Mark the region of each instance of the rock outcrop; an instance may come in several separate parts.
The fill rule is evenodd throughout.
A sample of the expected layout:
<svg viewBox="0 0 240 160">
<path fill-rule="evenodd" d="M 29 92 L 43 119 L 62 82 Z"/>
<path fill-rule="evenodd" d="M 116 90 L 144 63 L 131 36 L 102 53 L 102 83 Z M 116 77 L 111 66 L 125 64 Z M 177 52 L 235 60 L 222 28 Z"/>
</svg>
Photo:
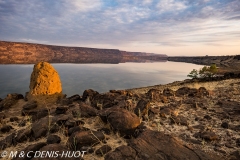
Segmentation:
<svg viewBox="0 0 240 160">
<path fill-rule="evenodd" d="M 63 92 L 62 91 L 62 90 L 60 78 L 57 71 L 48 63 L 46 62 L 40 62 L 36 64 L 35 63 L 33 71 L 31 75 L 30 86 L 29 85 L 30 90 L 29 94 L 34 95 L 50 95 Z"/>
</svg>

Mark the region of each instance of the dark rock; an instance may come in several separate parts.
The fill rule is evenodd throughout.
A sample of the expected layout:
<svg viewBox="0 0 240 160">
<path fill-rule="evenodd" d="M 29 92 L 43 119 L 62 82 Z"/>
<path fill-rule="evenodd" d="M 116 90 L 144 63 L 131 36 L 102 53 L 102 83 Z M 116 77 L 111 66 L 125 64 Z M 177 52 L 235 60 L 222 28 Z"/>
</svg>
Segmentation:
<svg viewBox="0 0 240 160">
<path fill-rule="evenodd" d="M 18 143 L 21 143 L 28 140 L 32 135 L 32 132 L 30 128 L 26 128 L 26 129 L 19 130 L 15 139 Z"/>
<path fill-rule="evenodd" d="M 160 90 L 154 89 L 150 89 L 146 94 L 149 100 L 150 99 L 152 101 L 161 101 L 163 103 L 167 103 L 168 101 L 166 96 L 165 98 L 164 94 L 163 96 Z"/>
<path fill-rule="evenodd" d="M 31 101 L 33 102 L 29 102 L 23 106 L 23 110 L 31 110 L 37 108 L 38 105 L 36 101 Z"/>
<path fill-rule="evenodd" d="M 69 115 L 61 114 L 60 115 L 54 116 L 52 121 L 61 126 L 64 125 L 65 125 L 65 124 L 70 118 L 70 116 Z"/>
<path fill-rule="evenodd" d="M 49 115 L 49 110 L 44 108 L 42 109 L 41 109 L 31 112 L 33 113 L 32 116 L 32 121 L 34 122 L 40 119 Z"/>
<path fill-rule="evenodd" d="M 236 139 L 236 146 L 239 147 L 240 147 L 240 138 Z"/>
<path fill-rule="evenodd" d="M 3 139 L 3 140 L 0 141 L 0 150 L 4 150 L 6 148 L 16 144 L 14 136 L 15 138 L 16 134 L 14 133 L 11 134 Z"/>
<path fill-rule="evenodd" d="M 179 116 L 176 117 L 174 116 L 170 118 L 171 122 L 171 123 L 176 124 L 178 124 L 188 126 L 188 119 L 184 117 L 179 115 Z"/>
<path fill-rule="evenodd" d="M 218 105 L 223 108 L 223 111 L 229 115 L 228 117 L 238 116 L 240 115 L 240 111 L 239 107 L 240 103 L 236 101 L 235 101 L 220 100 L 217 102 L 217 106 Z"/>
<path fill-rule="evenodd" d="M 49 113 L 48 109 L 47 108 L 43 108 L 37 109 L 39 108 L 35 108 L 33 109 L 27 110 L 23 109 L 22 112 L 22 116 L 31 116 L 32 121 L 34 122 L 48 115 Z"/>
<path fill-rule="evenodd" d="M 182 87 L 178 89 L 175 93 L 176 96 L 180 97 L 186 95 L 188 95 L 190 91 L 190 88 L 188 87 Z"/>
<path fill-rule="evenodd" d="M 228 129 L 229 127 L 229 126 L 228 122 L 222 122 L 221 127 L 224 128 Z"/>
<path fill-rule="evenodd" d="M 167 107 L 164 107 L 160 109 L 160 116 L 165 118 L 170 115 L 172 114 L 173 110 L 171 108 Z"/>
<path fill-rule="evenodd" d="M 47 138 L 47 144 L 61 143 L 59 142 L 61 142 L 61 138 L 59 136 L 55 135 L 49 135 Z"/>
<path fill-rule="evenodd" d="M 11 117 L 10 120 L 10 122 L 18 121 L 20 119 L 17 117 Z"/>
<path fill-rule="evenodd" d="M 199 96 L 199 90 L 195 88 L 183 87 L 181 88 L 179 88 L 175 93 L 175 95 L 179 97 L 187 95 L 190 97 L 194 97 Z"/>
<path fill-rule="evenodd" d="M 94 148 L 90 146 L 83 146 L 81 149 L 81 151 L 86 151 L 88 153 L 93 153 L 94 152 Z"/>
<path fill-rule="evenodd" d="M 147 115 L 148 115 L 148 113 L 150 106 L 150 102 L 146 100 L 140 100 L 137 104 L 136 109 L 135 107 L 134 112 L 137 116 L 141 117 Z"/>
<path fill-rule="evenodd" d="M 108 145 L 103 145 L 103 146 L 96 150 L 95 153 L 97 155 L 103 156 L 104 155 L 113 149 Z"/>
<path fill-rule="evenodd" d="M 134 149 L 128 146 L 119 146 L 121 147 L 117 147 L 114 151 L 107 154 L 106 153 L 105 160 L 135 160 L 136 158 L 137 153 L 136 152 Z"/>
<path fill-rule="evenodd" d="M 239 160 L 240 158 L 240 151 L 238 150 L 233 152 L 232 152 L 228 158 L 230 160 Z"/>
<path fill-rule="evenodd" d="M 39 142 L 41 143 L 38 143 L 30 145 L 24 149 L 19 151 L 23 151 L 25 153 L 29 153 L 28 155 L 29 157 L 26 156 L 22 157 L 17 156 L 17 158 L 12 159 L 15 160 L 28 160 L 34 157 L 35 152 L 40 150 L 40 149 L 46 145 L 48 145 L 44 142 Z"/>
<path fill-rule="evenodd" d="M 17 100 L 24 99 L 23 95 L 15 93 L 11 94 L 8 94 L 7 97 L 0 102 L 0 111 L 7 109 L 9 109 L 9 108 L 14 105 L 19 101 Z"/>
<path fill-rule="evenodd" d="M 114 106 L 118 104 L 119 102 L 120 101 L 125 99 L 127 97 L 114 93 L 106 93 L 102 94 L 99 94 L 94 97 L 91 102 L 92 106 L 100 110 L 104 109 L 105 108 L 109 108 Z"/>
<path fill-rule="evenodd" d="M 72 113 L 74 117 L 85 117 L 90 118 L 88 117 L 96 116 L 97 114 L 97 110 L 94 108 L 84 103 L 80 103 L 79 106 L 79 110 L 73 110 Z"/>
<path fill-rule="evenodd" d="M 100 114 L 100 116 L 103 120 L 104 121 L 106 117 L 107 121 L 108 122 L 109 122 L 111 126 L 114 130 L 118 131 L 122 134 L 132 134 L 136 128 L 140 125 L 140 120 L 138 116 L 137 118 L 137 115 L 127 110 L 119 108 L 111 108 L 111 110 L 107 111 L 106 112 L 104 116 L 104 112 Z"/>
<path fill-rule="evenodd" d="M 208 120 L 211 120 L 213 118 L 211 116 L 207 115 L 205 115 L 204 118 Z"/>
<path fill-rule="evenodd" d="M 238 132 L 240 131 L 240 125 L 235 125 L 229 128 L 233 130 L 234 130 Z"/>
<path fill-rule="evenodd" d="M 19 122 L 18 125 L 19 126 L 21 127 L 26 126 L 27 121 L 25 120 L 23 120 Z"/>
<path fill-rule="evenodd" d="M 201 130 L 201 131 L 205 130 L 205 125 L 200 125 L 202 124 L 198 125 L 192 126 L 193 128 Z"/>
<path fill-rule="evenodd" d="M 41 119 L 40 120 L 33 123 L 32 126 L 33 135 L 35 139 L 38 139 L 39 138 L 47 135 L 48 131 L 50 131 L 51 123 L 51 119 L 49 117 L 45 117 Z"/>
<path fill-rule="evenodd" d="M 74 95 L 70 97 L 66 98 L 70 101 L 70 103 L 81 100 L 81 97 L 77 94 L 75 95 Z"/>
<path fill-rule="evenodd" d="M 221 159 L 220 157 L 207 153 L 202 152 L 204 151 L 199 150 L 195 150 L 184 145 L 178 141 L 173 137 L 169 135 L 167 135 L 161 132 L 147 130 L 142 133 L 135 139 L 130 140 L 129 142 L 129 146 L 136 150 L 137 154 L 137 158 L 142 159 L 177 159 L 181 160 L 190 159 L 202 159 L 207 160 L 213 159 L 211 160 L 217 159 Z"/>
<path fill-rule="evenodd" d="M 1 127 L 0 130 L 2 133 L 6 133 L 10 131 L 12 128 L 13 130 L 12 126 L 8 125 L 5 125 Z"/>
<path fill-rule="evenodd" d="M 94 131 L 82 131 L 80 132 L 76 132 L 71 135 L 68 140 L 68 146 L 73 150 L 79 150 L 82 148 L 80 147 L 86 146 L 90 146 L 95 145 L 99 143 L 101 143 L 99 142 L 105 139 L 105 138 L 104 134 L 102 132 Z"/>
<path fill-rule="evenodd" d="M 205 87 L 200 87 L 198 90 L 200 96 L 207 96 L 205 97 L 209 96 L 209 93 Z"/>
<path fill-rule="evenodd" d="M 194 88 L 191 88 L 189 91 L 189 92 L 188 96 L 191 97 L 196 97 L 200 96 L 199 93 L 198 89 Z"/>
<path fill-rule="evenodd" d="M 188 138 L 185 140 L 187 141 L 194 144 L 202 144 L 202 142 L 198 140 L 194 139 Z"/>
<path fill-rule="evenodd" d="M 107 128 L 102 128 L 97 130 L 100 131 L 107 135 L 110 135 L 111 134 L 111 130 Z"/>
<path fill-rule="evenodd" d="M 213 132 L 209 131 L 205 131 L 201 133 L 201 138 L 205 139 L 207 141 L 211 141 L 219 139 L 218 138 L 218 136 Z"/>
<path fill-rule="evenodd" d="M 228 148 L 234 148 L 233 144 L 229 143 L 227 143 L 224 145 Z"/>
<path fill-rule="evenodd" d="M 87 100 L 87 97 L 91 102 L 92 100 L 95 96 L 99 94 L 98 92 L 91 89 L 87 89 L 89 90 L 85 90 L 83 93 L 83 94 L 82 98 L 84 102 L 85 101 Z"/>
<path fill-rule="evenodd" d="M 0 112 L 0 123 L 1 121 L 2 120 L 6 118 L 6 115 L 4 113 Z"/>
<path fill-rule="evenodd" d="M 71 136 L 73 133 L 81 131 L 86 131 L 90 130 L 84 127 L 77 126 L 75 127 L 69 128 L 68 132 L 68 136 Z"/>
<path fill-rule="evenodd" d="M 58 108 L 57 106 L 55 113 L 58 114 L 65 114 L 67 112 L 68 108 L 67 106 L 59 106 Z"/>
<path fill-rule="evenodd" d="M 163 90 L 163 95 L 168 97 L 169 96 L 174 96 L 175 94 L 176 93 L 172 90 L 168 88 L 167 88 Z"/>
</svg>

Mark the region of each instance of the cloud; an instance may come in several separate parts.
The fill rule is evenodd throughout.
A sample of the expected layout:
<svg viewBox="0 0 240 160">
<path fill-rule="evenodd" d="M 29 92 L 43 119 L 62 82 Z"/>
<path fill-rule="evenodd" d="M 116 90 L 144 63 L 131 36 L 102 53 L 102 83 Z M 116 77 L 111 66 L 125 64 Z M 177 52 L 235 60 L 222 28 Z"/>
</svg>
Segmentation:
<svg viewBox="0 0 240 160">
<path fill-rule="evenodd" d="M 112 1 L 108 0 L 103 1 L 99 0 L 94 0 L 90 1 L 86 0 L 60 0 L 56 1 L 42 0 L 20 0 L 0 0 L 0 36 L 2 40 L 22 40 L 22 41 L 68 45 L 88 46 L 93 47 L 98 46 L 118 48 L 129 48 L 139 46 L 144 46 L 149 48 L 160 46 L 189 46 L 199 44 L 224 44 L 225 39 L 235 44 L 239 38 L 240 1 L 238 0 L 183 0 L 145 0 L 141 1 L 121 0 Z"/>
<path fill-rule="evenodd" d="M 171 12 L 175 11 L 174 12 L 186 9 L 187 7 L 184 3 L 183 1 L 169 0 L 161 0 L 157 5 L 157 6 L 160 10 L 160 12 Z"/>
<path fill-rule="evenodd" d="M 75 0 L 67 1 L 69 0 L 64 0 L 64 4 L 65 3 L 67 4 L 69 8 L 67 9 L 72 10 L 73 10 L 77 12 L 83 12 L 92 11 L 100 8 L 101 6 L 102 5 L 100 0 L 90 0 L 92 1 L 86 0 Z"/>
</svg>

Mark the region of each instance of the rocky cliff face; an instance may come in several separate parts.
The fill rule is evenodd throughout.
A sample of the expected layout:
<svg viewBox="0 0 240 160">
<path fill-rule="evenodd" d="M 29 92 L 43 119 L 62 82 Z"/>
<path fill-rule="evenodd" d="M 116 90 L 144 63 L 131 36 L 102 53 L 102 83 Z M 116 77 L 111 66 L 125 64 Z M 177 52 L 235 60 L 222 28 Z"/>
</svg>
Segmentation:
<svg viewBox="0 0 240 160">
<path fill-rule="evenodd" d="M 148 60 L 148 58 L 153 59 L 166 59 L 166 55 L 148 54 L 146 53 L 136 54 L 137 52 L 125 54 L 121 51 L 116 49 L 98 49 L 94 48 L 74 47 L 69 47 L 57 46 L 37 44 L 25 43 L 0 41 L 0 64 L 29 64 L 36 63 L 42 61 L 53 63 L 117 63 L 129 61 L 137 61 L 135 60 L 141 61 Z"/>
</svg>

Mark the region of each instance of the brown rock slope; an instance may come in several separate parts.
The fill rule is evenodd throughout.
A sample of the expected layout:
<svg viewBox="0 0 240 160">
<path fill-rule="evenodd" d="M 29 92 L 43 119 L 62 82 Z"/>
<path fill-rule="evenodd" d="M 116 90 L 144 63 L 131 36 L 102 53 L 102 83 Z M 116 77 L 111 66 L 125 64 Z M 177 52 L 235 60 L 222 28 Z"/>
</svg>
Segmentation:
<svg viewBox="0 0 240 160">
<path fill-rule="evenodd" d="M 150 55 L 146 53 L 136 54 L 135 52 L 131 53 L 125 52 L 124 53 L 128 53 L 126 57 L 123 52 L 117 49 L 99 49 L 95 48 L 75 47 L 69 47 L 49 45 L 38 44 L 26 43 L 14 42 L 10 42 L 0 41 L 0 64 L 34 64 L 43 61 L 53 63 L 107 63 L 134 62 L 144 62 L 149 60 L 153 60 L 160 61 L 165 60 L 166 62 L 167 57 L 166 55 L 152 54 Z"/>
</svg>

